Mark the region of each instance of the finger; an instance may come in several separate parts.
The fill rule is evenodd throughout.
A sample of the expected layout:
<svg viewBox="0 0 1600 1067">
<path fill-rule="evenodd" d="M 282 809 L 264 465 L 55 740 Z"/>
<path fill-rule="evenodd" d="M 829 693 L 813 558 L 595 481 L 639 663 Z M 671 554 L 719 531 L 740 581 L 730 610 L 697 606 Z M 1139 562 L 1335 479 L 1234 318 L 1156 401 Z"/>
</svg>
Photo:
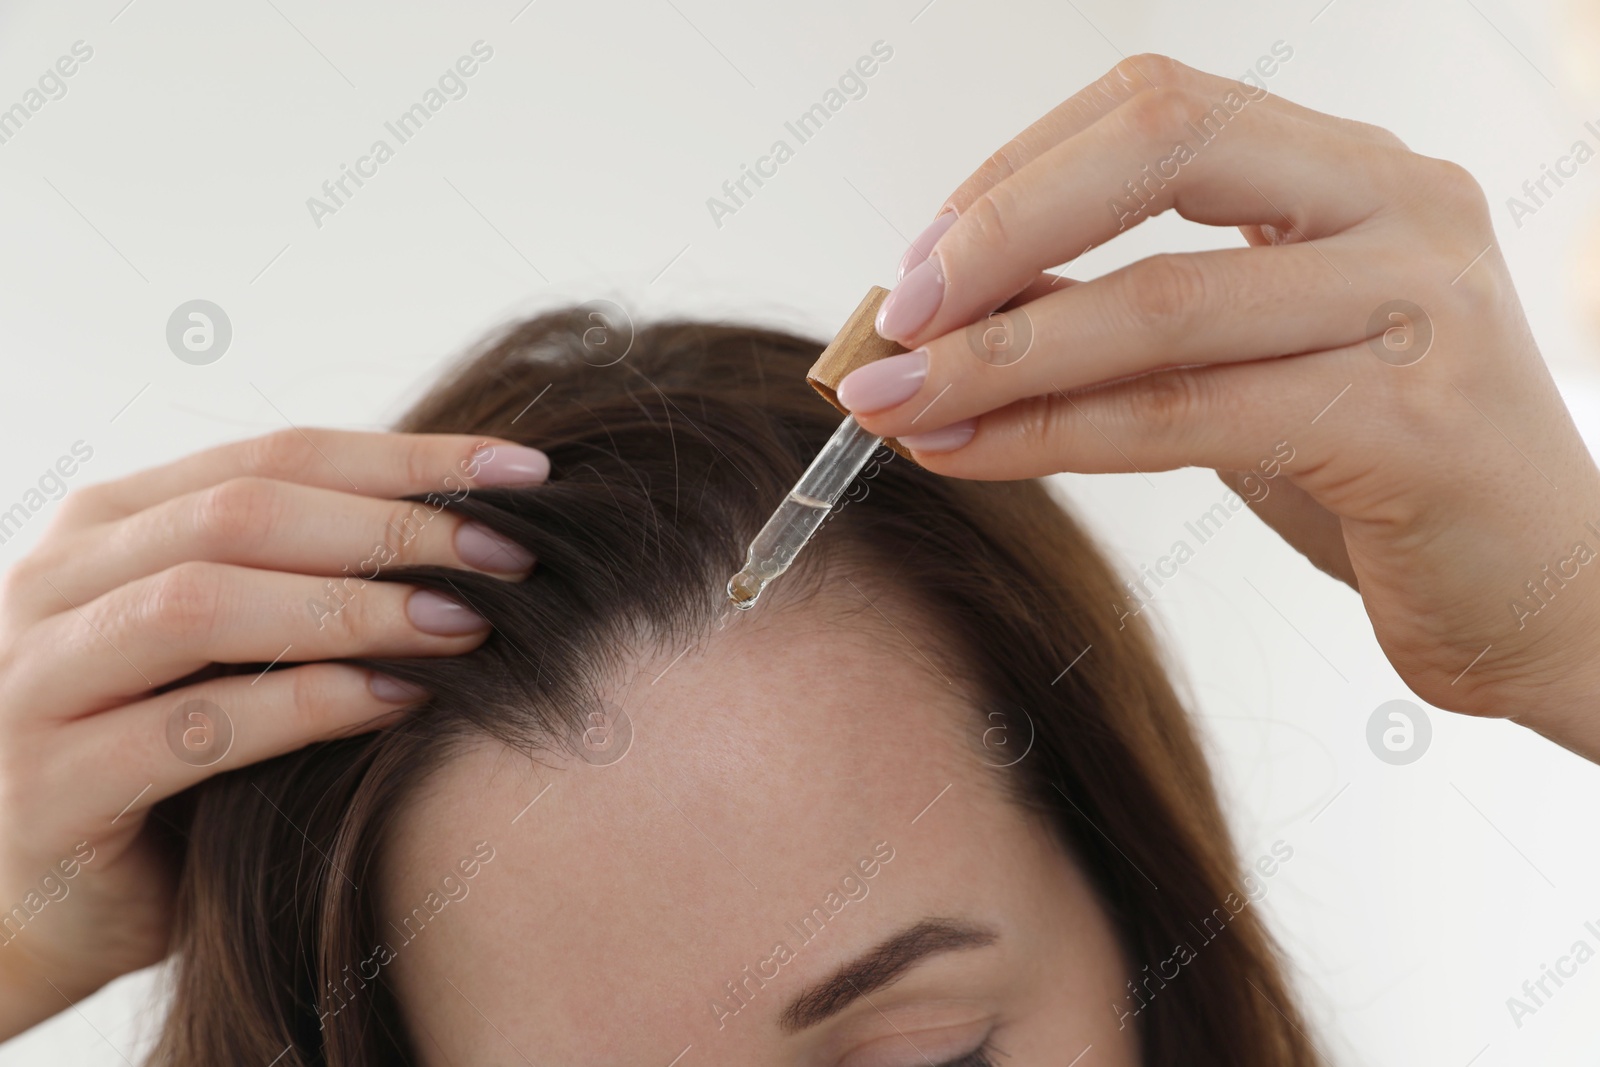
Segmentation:
<svg viewBox="0 0 1600 1067">
<path fill-rule="evenodd" d="M 994 480 L 1036 477 L 1063 471 L 1085 473 L 1148 472 L 1192 466 L 1298 475 L 1323 465 L 1331 445 L 1338 442 L 1357 463 L 1361 431 L 1352 432 L 1349 418 L 1340 423 L 1336 438 L 1328 423 L 1318 424 L 1324 412 L 1345 394 L 1353 378 L 1353 361 L 1371 357 L 1362 346 L 1359 353 L 1348 349 L 1285 360 L 1172 369 L 1075 393 L 1033 397 L 938 430 L 898 438 L 924 468 L 950 476 Z"/>
<path fill-rule="evenodd" d="M 1155 256 L 1091 281 L 1058 288 L 1012 310 L 993 313 L 966 327 L 935 338 L 917 350 L 870 363 L 845 376 L 837 396 L 871 432 L 896 438 L 970 417 L 1030 396 L 1075 389 L 1165 367 L 1220 362 L 1238 362 L 1345 346 L 1365 340 L 1370 309 L 1399 294 L 1411 278 L 1391 279 L 1381 259 L 1364 255 L 1362 238 L 1350 236 L 1319 243 Z M 1372 257 L 1377 266 L 1342 278 L 1329 259 L 1356 261 Z"/>
<path fill-rule="evenodd" d="M 215 775 L 324 741 L 372 730 L 391 722 L 405 705 L 425 697 L 421 690 L 367 670 L 344 664 L 320 663 L 270 672 L 255 679 L 237 676 L 202 682 L 64 725 L 55 735 L 52 760 L 62 775 L 78 774 L 55 796 L 72 796 L 74 810 L 115 818 L 118 825 L 133 821 L 154 804 Z M 102 773 L 83 777 L 83 767 L 101 767 Z"/>
<path fill-rule="evenodd" d="M 1189 69 L 1169 58 L 1157 55 L 1144 55 L 1126 59 L 1049 111 L 1001 147 L 960 184 L 942 206 L 939 214 L 949 211 L 962 212 L 991 188 L 1010 177 L 1061 142 L 1081 132 L 1142 91 L 1174 83 L 1174 79 L 1184 78 Z"/>
<path fill-rule="evenodd" d="M 87 488 L 70 496 L 73 523 L 103 522 L 239 477 L 267 478 L 369 496 L 390 498 L 436 491 L 456 493 L 468 488 L 544 482 L 549 472 L 548 459 L 537 450 L 498 439 L 468 435 L 373 433 L 307 428 L 296 428 L 213 448 L 119 480 Z"/>
<path fill-rule="evenodd" d="M 533 563 L 533 556 L 509 539 L 447 511 L 443 495 L 426 502 L 380 499 L 264 478 L 240 477 L 170 499 L 110 523 L 63 532 L 8 575 L 7 605 L 23 618 L 35 619 L 88 602 L 117 587 L 192 560 L 311 575 L 374 578 L 383 568 L 428 563 L 506 575 L 523 575 Z"/>
<path fill-rule="evenodd" d="M 1305 490 L 1286 479 L 1279 479 L 1276 483 L 1264 481 L 1257 471 L 1223 471 L 1216 473 L 1264 522 L 1319 569 L 1357 589 L 1358 581 L 1346 549 L 1341 519 L 1321 505 Z"/>
<path fill-rule="evenodd" d="M 56 708 L 64 718 L 99 710 L 183 677 L 209 664 L 291 662 L 364 656 L 452 656 L 476 646 L 486 635 L 489 624 L 457 600 L 431 591 L 397 583 L 346 578 L 337 581 L 212 563 L 188 562 L 122 586 L 86 605 L 51 617 L 29 629 L 17 643 L 4 701 L 6 706 Z"/>
<path fill-rule="evenodd" d="M 1125 58 L 1100 78 L 1048 112 L 996 152 L 953 192 L 939 211 L 964 211 L 978 198 L 1057 145 L 1084 130 L 1143 91 L 1160 88 L 1190 89 L 1223 104 L 1231 96 L 1278 109 L 1291 116 L 1339 129 L 1375 142 L 1400 143 L 1388 131 L 1319 112 L 1276 96 L 1263 96 L 1263 84 L 1252 84 L 1203 72 L 1161 54 L 1146 54 Z M 1293 47 L 1273 47 L 1273 58 L 1265 58 L 1251 76 L 1258 81 L 1275 73 L 1278 62 L 1293 58 Z"/>
<path fill-rule="evenodd" d="M 1391 198 L 1388 184 L 1397 167 L 1381 155 L 1399 156 L 1398 150 L 1375 148 L 1264 107 L 1213 116 L 1205 97 L 1182 90 L 1162 89 L 1142 93 L 1080 134 L 1056 146 L 980 198 L 941 236 L 931 257 L 904 277 L 885 301 L 876 320 L 880 333 L 912 348 L 937 335 L 969 323 L 1013 296 L 1044 270 L 1109 240 L 1120 232 L 1172 207 L 1187 219 L 1213 225 L 1275 224 L 1312 239 L 1341 231 L 1375 214 Z M 1198 137 L 1191 131 L 1215 126 L 1213 138 L 1194 149 L 1173 147 Z"/>
<path fill-rule="evenodd" d="M 1034 281 L 1030 283 L 997 310 L 1008 310 L 1030 303 L 1035 300 L 1083 283 L 1058 273 L 1042 272 Z"/>
</svg>

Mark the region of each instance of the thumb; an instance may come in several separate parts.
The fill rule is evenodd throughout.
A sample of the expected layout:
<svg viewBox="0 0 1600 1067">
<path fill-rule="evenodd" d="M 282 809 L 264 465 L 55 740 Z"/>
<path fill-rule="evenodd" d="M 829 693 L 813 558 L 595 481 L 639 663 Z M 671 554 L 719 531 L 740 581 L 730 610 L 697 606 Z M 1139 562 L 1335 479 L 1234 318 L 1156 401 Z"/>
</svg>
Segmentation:
<svg viewBox="0 0 1600 1067">
<path fill-rule="evenodd" d="M 1341 520 L 1321 505 L 1305 491 L 1284 477 L 1269 484 L 1242 471 L 1217 470 L 1218 476 L 1228 487 L 1244 499 L 1254 513 L 1316 567 L 1359 591 L 1357 579 L 1346 549 Z"/>
</svg>

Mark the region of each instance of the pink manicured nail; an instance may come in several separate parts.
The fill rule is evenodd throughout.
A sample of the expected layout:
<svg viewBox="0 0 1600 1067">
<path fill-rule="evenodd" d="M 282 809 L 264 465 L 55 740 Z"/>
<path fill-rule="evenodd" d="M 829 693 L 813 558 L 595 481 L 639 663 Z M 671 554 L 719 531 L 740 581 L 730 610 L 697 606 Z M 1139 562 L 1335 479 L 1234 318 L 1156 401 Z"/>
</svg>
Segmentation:
<svg viewBox="0 0 1600 1067">
<path fill-rule="evenodd" d="M 852 412 L 868 414 L 897 406 L 916 394 L 926 380 L 928 369 L 928 354 L 925 348 L 872 361 L 849 374 L 840 382 L 836 395 L 839 402 Z"/>
<path fill-rule="evenodd" d="M 875 325 L 878 333 L 888 339 L 901 340 L 912 336 L 931 320 L 941 303 L 944 295 L 945 281 L 937 254 L 930 254 L 925 260 L 909 271 L 884 301 L 878 312 Z"/>
<path fill-rule="evenodd" d="M 430 590 L 417 590 L 408 599 L 406 611 L 411 622 L 420 630 L 426 633 L 443 636 L 457 636 L 476 632 L 489 628 L 487 621 L 463 605 L 446 596 Z"/>
<path fill-rule="evenodd" d="M 900 261 L 897 272 L 897 279 L 903 279 L 907 272 L 926 260 L 938 240 L 956 222 L 957 216 L 955 210 L 946 210 L 912 241 L 910 246 Z"/>
<path fill-rule="evenodd" d="M 516 445 L 494 444 L 480 449 L 473 454 L 471 461 L 477 472 L 472 476 L 474 486 L 485 487 L 541 484 L 549 477 L 550 465 L 548 457 L 537 449 Z"/>
<path fill-rule="evenodd" d="M 966 445 L 974 436 L 976 429 L 976 419 L 969 418 L 933 431 L 919 434 L 902 436 L 897 439 L 901 445 L 914 452 L 939 453 L 953 451 Z"/>
<path fill-rule="evenodd" d="M 504 573 L 514 573 L 527 570 L 534 562 L 534 556 L 520 545 L 489 528 L 477 523 L 466 523 L 459 528 L 454 539 L 457 553 L 465 563 L 481 570 Z"/>
<path fill-rule="evenodd" d="M 399 704 L 414 702 L 426 695 L 427 691 L 420 686 L 380 673 L 374 672 L 369 675 L 369 688 L 373 695 L 380 700 Z"/>
</svg>

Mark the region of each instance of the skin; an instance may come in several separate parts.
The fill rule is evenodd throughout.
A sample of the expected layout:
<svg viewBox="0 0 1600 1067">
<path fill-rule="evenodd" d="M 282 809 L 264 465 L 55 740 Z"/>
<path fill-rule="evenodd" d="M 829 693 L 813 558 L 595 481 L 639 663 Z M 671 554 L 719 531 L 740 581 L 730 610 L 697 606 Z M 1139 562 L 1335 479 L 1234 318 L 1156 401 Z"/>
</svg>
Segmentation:
<svg viewBox="0 0 1600 1067">
<path fill-rule="evenodd" d="M 992 1035 L 994 1062 L 1064 1063 L 1092 1044 L 1096 1064 L 1135 1064 L 1136 1047 L 1113 1010 L 1128 974 L 1105 914 L 1049 829 L 1000 795 L 998 773 L 982 763 L 982 716 L 919 655 L 934 643 L 893 590 L 868 594 L 906 628 L 903 635 L 862 614 L 848 591 L 792 607 L 766 605 L 689 653 L 652 685 L 681 648 L 641 664 L 621 703 L 633 722 L 633 743 L 621 761 L 604 766 L 548 755 L 538 762 L 485 742 L 439 771 L 397 823 L 388 852 L 380 915 L 398 923 L 481 840 L 496 854 L 422 933 L 397 949 L 389 970 L 425 1064 L 520 1062 L 582 1064 L 668 1063 L 692 1043 L 692 1063 L 908 1067 L 955 1062 Z M 934 956 L 827 1020 L 793 1034 L 778 1026 L 783 1009 L 797 994 L 888 937 L 930 915 L 993 927 L 995 942 Z M 820 904 L 876 845 L 892 855 L 808 944 L 786 926 Z M 782 939 L 796 951 L 735 1015 L 709 1007 L 747 964 L 754 971 Z"/>
<path fill-rule="evenodd" d="M 1429 704 L 1469 714 L 1511 717 L 1591 759 L 1600 759 L 1600 585 L 1588 566 L 1521 625 L 1508 605 L 1581 540 L 1600 550 L 1600 480 L 1530 336 L 1476 183 L 1457 166 L 1411 153 L 1387 131 L 1313 112 L 1274 97 L 1253 100 L 1127 224 L 1167 209 L 1204 224 L 1239 227 L 1250 247 L 1149 259 L 1077 285 L 1042 272 L 1114 237 L 1119 223 L 1105 205 L 1237 85 L 1155 55 L 1132 57 L 1003 146 L 947 200 L 959 217 L 935 246 L 947 282 L 934 313 L 895 339 L 930 352 L 926 384 L 907 401 L 857 415 L 873 431 L 910 440 L 945 423 L 975 419 L 964 447 L 916 450 L 924 467 L 955 477 L 1006 478 L 1053 473 L 1212 467 L 1234 486 L 1289 441 L 1295 456 L 1257 513 L 1314 564 L 1356 588 L 1395 670 Z M 5 574 L 0 605 L 0 902 L 20 902 L 46 872 L 90 848 L 66 900 L 48 905 L 0 955 L 0 1037 L 18 1033 L 122 974 L 162 958 L 172 914 L 171 873 L 138 834 L 149 805 L 215 773 L 354 729 L 371 728 L 404 699 L 378 700 L 361 671 L 312 661 L 334 655 L 449 655 L 473 646 L 482 635 L 425 635 L 407 620 L 403 586 L 366 589 L 328 635 L 264 604 L 295 603 L 388 538 L 397 496 L 434 488 L 484 441 L 298 430 L 229 446 L 64 498 L 43 545 Z M 174 759 L 164 735 L 175 702 L 207 694 L 239 719 L 234 749 L 209 768 Z M 1373 354 L 1372 312 L 1395 297 L 1418 304 L 1434 331 L 1433 347 L 1419 363 L 1396 367 Z M 991 308 L 1025 308 L 1036 339 L 1027 356 L 1005 367 L 972 358 Z M 302 665 L 261 679 L 198 682 L 154 700 L 149 691 L 214 662 L 270 662 Z M 445 516 L 400 551 L 401 560 L 464 564 Z"/>
<path fill-rule="evenodd" d="M 1459 165 L 1411 153 L 1391 132 L 1319 113 L 1158 55 L 1129 58 L 1004 145 L 946 201 L 958 218 L 931 249 L 946 282 L 932 315 L 887 331 L 907 348 L 927 347 L 928 375 L 916 392 L 891 406 L 857 404 L 850 374 L 838 394 L 872 432 L 901 437 L 925 467 L 950 476 L 997 479 L 1049 474 L 1212 467 L 1236 488 L 1286 441 L 1295 452 L 1285 480 L 1254 510 L 1298 551 L 1361 594 L 1381 647 L 1411 689 L 1434 706 L 1474 715 L 1510 717 L 1591 759 L 1600 758 L 1600 580 L 1545 584 L 1545 568 L 1573 558 L 1576 542 L 1600 552 L 1600 477 L 1534 343 L 1497 244 L 1483 190 Z M 1078 285 L 1043 272 L 1166 210 L 1207 225 L 1239 227 L 1250 247 L 1155 256 Z M 1410 300 L 1433 331 L 1432 349 L 1407 367 L 1377 357 L 1388 321 L 1373 313 L 1393 299 Z M 1200 146 L 1139 208 L 1123 187 L 1182 143 Z M 982 360 L 984 330 L 1020 330 L 1025 320 L 1035 339 L 1023 357 L 1009 362 Z M 1230 93 L 1243 102 L 1208 144 L 1192 132 Z M 974 430 L 960 447 L 925 447 L 930 432 L 954 423 Z M 1002 304 L 1013 308 L 1009 324 L 983 318 Z M 1520 597 L 1538 611 L 1529 619 L 1510 606 Z M 1529 580 L 1555 595 L 1531 598 Z"/>
<path fill-rule="evenodd" d="M 51 878 L 49 900 L 0 947 L 0 1035 L 17 1034 L 116 977 L 163 959 L 172 915 L 173 869 L 142 832 L 152 805 L 214 774 L 354 731 L 374 728 L 412 697 L 382 696 L 371 689 L 369 672 L 341 664 L 312 662 L 264 674 L 202 681 L 151 697 L 153 687 L 182 680 L 213 662 L 301 662 L 364 654 L 424 656 L 457 654 L 481 643 L 487 628 L 442 636 L 419 629 L 407 612 L 413 589 L 379 583 L 360 585 L 337 614 L 313 615 L 306 601 L 326 598 L 325 581 L 373 559 L 469 566 L 457 548 L 463 520 L 391 498 L 430 491 L 459 494 L 488 480 L 487 447 L 503 459 L 520 456 L 517 446 L 482 438 L 371 434 L 295 430 L 222 447 L 65 497 L 41 546 L 7 572 L 0 598 L 0 813 L 0 898 L 9 910 Z M 176 707 L 200 699 L 226 709 L 233 726 L 233 745 L 217 760 L 204 751 L 186 761 L 169 745 L 168 725 Z"/>
</svg>

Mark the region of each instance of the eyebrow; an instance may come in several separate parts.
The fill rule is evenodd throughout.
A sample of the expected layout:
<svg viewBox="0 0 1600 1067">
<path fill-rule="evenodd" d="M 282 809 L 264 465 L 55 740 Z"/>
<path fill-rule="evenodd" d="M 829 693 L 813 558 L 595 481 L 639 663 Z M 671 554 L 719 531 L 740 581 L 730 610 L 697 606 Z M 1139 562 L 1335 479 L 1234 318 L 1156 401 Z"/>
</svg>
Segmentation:
<svg viewBox="0 0 1600 1067">
<path fill-rule="evenodd" d="M 787 1005 L 779 1017 L 778 1026 L 785 1033 L 794 1033 L 814 1025 L 840 1012 L 855 1000 L 891 983 L 920 962 L 935 954 L 987 946 L 998 940 L 999 934 L 991 928 L 949 919 L 928 918 L 914 924 L 841 967 L 828 977 L 805 990 Z"/>
</svg>

